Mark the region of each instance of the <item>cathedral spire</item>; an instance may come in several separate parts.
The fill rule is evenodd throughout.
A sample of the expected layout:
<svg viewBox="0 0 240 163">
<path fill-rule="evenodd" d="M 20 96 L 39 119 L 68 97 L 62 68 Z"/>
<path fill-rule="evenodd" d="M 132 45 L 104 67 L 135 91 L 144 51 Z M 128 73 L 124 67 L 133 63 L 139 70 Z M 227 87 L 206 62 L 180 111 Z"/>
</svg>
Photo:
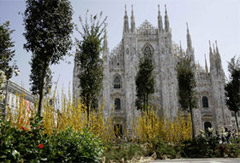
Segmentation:
<svg viewBox="0 0 240 163">
<path fill-rule="evenodd" d="M 187 47 L 188 49 L 192 49 L 192 43 L 190 34 L 189 30 L 188 23 L 186 23 L 187 27 Z"/>
<path fill-rule="evenodd" d="M 219 55 L 219 52 L 217 44 L 217 40 L 215 40 L 216 48 L 216 54 Z"/>
<path fill-rule="evenodd" d="M 213 71 L 215 68 L 215 61 L 214 56 L 212 51 L 210 39 L 209 42 L 209 53 L 210 67 L 210 71 Z"/>
<path fill-rule="evenodd" d="M 105 23 L 104 26 L 104 42 L 103 40 L 104 47 L 104 51 L 108 51 L 108 43 L 107 39 L 108 39 L 107 35 L 107 31 L 106 26 L 107 28 L 107 23 Z"/>
<path fill-rule="evenodd" d="M 206 54 L 205 55 L 205 69 L 208 74 L 208 67 L 207 63 Z"/>
<path fill-rule="evenodd" d="M 168 32 L 170 31 L 169 26 L 169 21 L 167 12 L 167 8 L 165 4 L 165 31 Z"/>
<path fill-rule="evenodd" d="M 183 54 L 183 50 L 181 44 L 181 40 L 180 43 L 180 55 L 182 58 Z"/>
<path fill-rule="evenodd" d="M 214 43 L 212 43 L 213 47 L 213 52 L 214 58 L 216 56 L 216 52 Z"/>
<path fill-rule="evenodd" d="M 135 31 L 135 20 L 134 16 L 133 5 L 131 5 L 132 10 L 131 15 L 131 32 L 134 33 Z"/>
<path fill-rule="evenodd" d="M 158 5 L 158 27 L 159 31 L 163 31 L 162 17 L 160 11 L 160 5 Z"/>
<path fill-rule="evenodd" d="M 123 32 L 126 33 L 130 32 L 129 31 L 129 25 L 128 21 L 127 8 L 125 4 L 125 10 L 124 23 L 124 28 Z"/>
<path fill-rule="evenodd" d="M 218 69 L 222 69 L 221 57 L 220 56 L 217 44 L 217 41 L 215 41 L 216 47 L 216 52 L 215 56 L 216 60 L 216 68 Z"/>
</svg>

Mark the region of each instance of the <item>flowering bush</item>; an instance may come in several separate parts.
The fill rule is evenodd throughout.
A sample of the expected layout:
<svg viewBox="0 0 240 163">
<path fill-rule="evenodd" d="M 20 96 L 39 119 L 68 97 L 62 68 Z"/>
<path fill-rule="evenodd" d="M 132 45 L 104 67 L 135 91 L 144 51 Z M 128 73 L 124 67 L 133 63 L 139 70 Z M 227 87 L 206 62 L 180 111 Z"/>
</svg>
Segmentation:
<svg viewBox="0 0 240 163">
<path fill-rule="evenodd" d="M 66 130 L 50 135 L 44 134 L 44 129 L 41 118 L 36 118 L 31 121 L 31 127 L 29 130 L 24 127 L 16 128 L 11 127 L 10 122 L 0 120 L 0 162 L 41 162 L 45 161 L 56 162 L 98 162 L 103 152 L 103 146 L 100 140 L 87 130 L 83 130 L 82 132 L 74 131 L 70 128 Z"/>
<path fill-rule="evenodd" d="M 25 131 L 26 131 L 25 127 L 21 127 L 22 130 Z"/>
<path fill-rule="evenodd" d="M 39 144 L 38 147 L 40 149 L 42 149 L 44 147 L 43 144 Z"/>
</svg>

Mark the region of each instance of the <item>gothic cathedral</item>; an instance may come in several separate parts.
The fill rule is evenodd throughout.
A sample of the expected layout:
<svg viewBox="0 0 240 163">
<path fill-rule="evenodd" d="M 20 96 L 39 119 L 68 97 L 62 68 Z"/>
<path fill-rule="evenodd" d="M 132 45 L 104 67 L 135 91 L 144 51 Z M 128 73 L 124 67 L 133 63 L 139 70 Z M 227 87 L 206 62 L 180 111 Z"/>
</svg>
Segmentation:
<svg viewBox="0 0 240 163">
<path fill-rule="evenodd" d="M 136 94 L 136 88 L 135 79 L 138 69 L 139 60 L 142 56 L 151 54 L 154 66 L 155 86 L 155 91 L 150 100 L 153 106 L 160 108 L 160 114 L 165 117 L 173 118 L 177 115 L 179 107 L 177 91 L 178 91 L 178 84 L 176 70 L 176 65 L 179 59 L 184 53 L 190 56 L 194 59 L 194 49 L 192 46 L 191 37 L 187 26 L 187 47 L 186 51 L 174 44 L 172 40 L 172 34 L 169 22 L 166 6 L 165 7 L 164 25 L 158 5 L 158 28 L 154 27 L 151 23 L 146 20 L 136 29 L 135 22 L 134 13 L 132 8 L 130 23 L 130 28 L 126 7 L 125 10 L 122 39 L 117 47 L 110 52 L 107 43 L 107 34 L 105 30 L 103 59 L 104 63 L 104 72 L 102 98 L 105 104 L 105 116 L 109 116 L 112 110 L 114 117 L 114 125 L 122 126 L 126 131 L 131 131 L 131 120 L 137 117 L 139 113 L 135 106 Z M 195 75 L 197 83 L 198 100 L 198 108 L 194 110 L 194 117 L 196 133 L 209 127 L 213 127 L 215 131 L 225 128 L 231 128 L 231 114 L 225 104 L 225 96 L 224 89 L 225 77 L 217 44 L 209 47 L 210 70 L 208 71 L 207 63 L 204 69 L 198 65 Z M 79 93 L 79 81 L 78 76 L 79 68 L 75 62 L 73 73 L 73 89 L 74 97 L 78 97 Z"/>
</svg>

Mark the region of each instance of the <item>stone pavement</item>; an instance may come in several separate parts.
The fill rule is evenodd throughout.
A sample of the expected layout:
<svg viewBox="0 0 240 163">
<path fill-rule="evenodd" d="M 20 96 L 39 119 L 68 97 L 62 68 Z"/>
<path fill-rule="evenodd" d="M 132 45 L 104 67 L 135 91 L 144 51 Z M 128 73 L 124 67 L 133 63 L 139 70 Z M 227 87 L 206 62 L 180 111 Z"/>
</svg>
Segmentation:
<svg viewBox="0 0 240 163">
<path fill-rule="evenodd" d="M 203 158 L 198 158 L 200 159 L 181 159 L 165 160 L 157 160 L 149 162 L 151 163 L 160 163 L 162 162 L 165 163 L 163 162 L 168 163 L 240 163 L 240 158 L 211 158 L 207 159 Z"/>
</svg>

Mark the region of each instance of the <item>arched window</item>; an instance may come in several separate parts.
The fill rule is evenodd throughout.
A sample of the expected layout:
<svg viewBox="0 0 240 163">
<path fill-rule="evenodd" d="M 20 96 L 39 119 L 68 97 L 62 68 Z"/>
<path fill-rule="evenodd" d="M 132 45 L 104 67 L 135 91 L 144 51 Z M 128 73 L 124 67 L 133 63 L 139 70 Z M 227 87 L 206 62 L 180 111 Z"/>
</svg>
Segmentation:
<svg viewBox="0 0 240 163">
<path fill-rule="evenodd" d="M 212 126 L 211 122 L 204 122 L 204 130 L 207 131 L 208 131 L 208 128 L 212 128 Z"/>
<path fill-rule="evenodd" d="M 120 89 L 121 87 L 121 79 L 119 75 L 117 75 L 114 79 L 113 84 L 115 89 Z"/>
<path fill-rule="evenodd" d="M 208 98 L 205 96 L 202 97 L 202 102 L 203 108 L 208 108 L 209 106 L 208 102 Z"/>
<path fill-rule="evenodd" d="M 152 57 L 153 52 L 152 51 L 151 47 L 148 45 L 146 46 L 145 47 L 143 51 L 144 55 L 144 57 L 145 57 L 149 59 L 153 58 Z"/>
<path fill-rule="evenodd" d="M 114 102 L 115 104 L 115 110 L 120 110 L 121 108 L 121 102 L 119 98 L 116 98 Z"/>
</svg>

